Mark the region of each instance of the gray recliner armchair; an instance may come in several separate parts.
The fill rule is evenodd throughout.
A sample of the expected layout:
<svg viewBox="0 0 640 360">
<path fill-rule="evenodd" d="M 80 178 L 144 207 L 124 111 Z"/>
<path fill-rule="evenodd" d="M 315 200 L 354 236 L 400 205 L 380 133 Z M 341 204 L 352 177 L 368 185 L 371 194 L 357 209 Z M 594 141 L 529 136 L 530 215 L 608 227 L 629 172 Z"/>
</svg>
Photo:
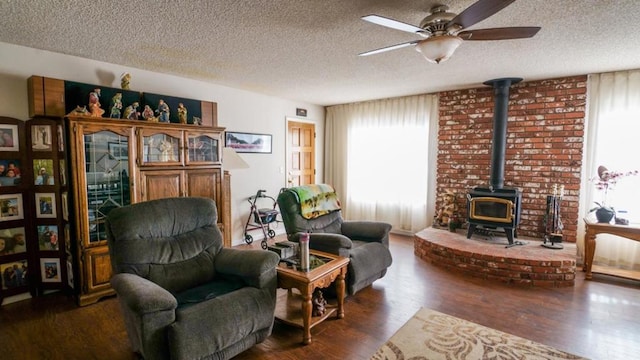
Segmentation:
<svg viewBox="0 0 640 360">
<path fill-rule="evenodd" d="M 319 216 L 310 219 L 303 216 L 301 208 L 301 202 L 298 190 L 305 186 L 282 189 L 277 200 L 289 241 L 297 242 L 301 233 L 306 232 L 310 233 L 310 248 L 350 258 L 347 272 L 346 285 L 347 294 L 352 295 L 385 275 L 388 267 L 392 264 L 392 257 L 389 248 L 389 233 L 391 229 L 391 225 L 382 222 L 364 221 L 346 221 L 342 218 L 341 211 L 338 207 Z M 320 184 L 330 191 L 334 191 L 329 185 Z M 313 200 L 315 206 L 318 200 Z M 317 185 L 310 185 L 311 189 Z M 318 198 L 323 198 L 322 194 Z"/>
<path fill-rule="evenodd" d="M 106 219 L 106 228 L 113 273 L 111 284 L 117 294 L 121 306 L 128 335 L 134 350 L 146 359 L 229 359 L 270 336 L 274 319 L 277 279 L 276 268 L 279 258 L 275 253 L 259 250 L 244 250 L 223 248 L 221 233 L 217 226 L 217 211 L 213 199 L 195 198 L 170 198 L 139 203 L 111 210 Z"/>
</svg>

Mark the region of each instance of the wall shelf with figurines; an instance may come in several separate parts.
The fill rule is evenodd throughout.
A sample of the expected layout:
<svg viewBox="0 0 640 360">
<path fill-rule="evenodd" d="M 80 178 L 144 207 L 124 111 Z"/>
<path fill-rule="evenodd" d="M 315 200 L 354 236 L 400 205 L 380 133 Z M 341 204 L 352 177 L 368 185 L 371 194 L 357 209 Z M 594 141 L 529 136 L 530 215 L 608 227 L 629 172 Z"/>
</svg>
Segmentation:
<svg viewBox="0 0 640 360">
<path fill-rule="evenodd" d="M 49 78 L 33 75 L 28 80 L 29 104 L 29 117 L 42 116 L 62 118 L 67 115 L 78 116 L 97 117 L 107 119 L 121 119 L 137 121 L 162 122 L 181 124 L 188 124 L 206 127 L 217 127 L 217 103 L 192 99 L 134 91 L 127 88 L 117 88 Z M 123 82 L 122 87 L 129 86 Z"/>
</svg>

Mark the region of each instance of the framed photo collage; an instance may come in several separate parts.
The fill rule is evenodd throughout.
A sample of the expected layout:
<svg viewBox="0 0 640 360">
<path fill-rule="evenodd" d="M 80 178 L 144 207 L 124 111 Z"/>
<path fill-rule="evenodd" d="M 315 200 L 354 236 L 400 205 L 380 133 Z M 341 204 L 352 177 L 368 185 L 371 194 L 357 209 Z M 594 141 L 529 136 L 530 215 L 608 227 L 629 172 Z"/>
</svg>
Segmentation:
<svg viewBox="0 0 640 360">
<path fill-rule="evenodd" d="M 69 245 L 64 245 L 70 243 L 67 174 L 65 158 L 64 126 L 62 121 L 45 118 L 36 118 L 26 121 L 0 116 L 0 299 L 0 303 L 13 296 L 27 293 L 31 296 L 37 296 L 48 290 L 67 288 L 67 260 L 71 264 L 72 256 Z"/>
</svg>

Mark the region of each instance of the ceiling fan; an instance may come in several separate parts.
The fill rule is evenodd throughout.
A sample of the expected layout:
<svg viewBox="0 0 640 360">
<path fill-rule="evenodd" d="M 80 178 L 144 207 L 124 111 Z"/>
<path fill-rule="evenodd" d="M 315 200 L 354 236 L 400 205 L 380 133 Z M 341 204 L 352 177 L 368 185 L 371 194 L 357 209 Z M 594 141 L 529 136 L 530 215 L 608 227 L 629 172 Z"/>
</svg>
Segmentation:
<svg viewBox="0 0 640 360">
<path fill-rule="evenodd" d="M 362 53 L 358 56 L 366 56 L 406 47 L 413 46 L 429 61 L 435 63 L 440 63 L 449 59 L 460 44 L 465 40 L 479 41 L 516 39 L 533 37 L 540 29 L 540 27 L 515 27 L 493 28 L 473 30 L 463 30 L 493 15 L 516 0 L 479 0 L 467 8 L 459 14 L 448 12 L 448 5 L 438 5 L 431 8 L 430 14 L 422 20 L 419 26 L 413 25 L 377 15 L 370 15 L 362 17 L 363 20 L 397 30 L 418 34 L 423 38 Z"/>
</svg>

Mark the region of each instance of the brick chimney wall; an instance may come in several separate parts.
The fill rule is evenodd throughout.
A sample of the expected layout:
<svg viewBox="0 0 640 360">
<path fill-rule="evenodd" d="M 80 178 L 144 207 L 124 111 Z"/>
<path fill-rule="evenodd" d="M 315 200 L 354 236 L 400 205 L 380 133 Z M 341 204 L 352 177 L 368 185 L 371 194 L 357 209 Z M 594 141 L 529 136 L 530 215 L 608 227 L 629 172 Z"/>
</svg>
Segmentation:
<svg viewBox="0 0 640 360">
<path fill-rule="evenodd" d="M 546 210 L 546 196 L 553 194 L 553 184 L 564 185 L 565 191 L 561 207 L 564 241 L 575 242 L 578 218 L 578 206 L 584 135 L 587 75 L 520 83 L 510 86 L 504 187 L 519 187 L 522 191 L 522 217 L 517 231 L 518 235 L 543 238 L 545 232 L 544 217 Z M 475 186 L 489 186 L 494 102 L 493 87 L 486 86 L 478 88 L 443 92 L 439 93 L 439 115 L 437 177 L 437 193 L 442 194 L 447 190 L 453 190 L 457 195 L 458 212 L 461 218 L 466 218 L 466 193 Z M 441 206 L 441 199 L 437 199 L 436 210 Z"/>
</svg>

